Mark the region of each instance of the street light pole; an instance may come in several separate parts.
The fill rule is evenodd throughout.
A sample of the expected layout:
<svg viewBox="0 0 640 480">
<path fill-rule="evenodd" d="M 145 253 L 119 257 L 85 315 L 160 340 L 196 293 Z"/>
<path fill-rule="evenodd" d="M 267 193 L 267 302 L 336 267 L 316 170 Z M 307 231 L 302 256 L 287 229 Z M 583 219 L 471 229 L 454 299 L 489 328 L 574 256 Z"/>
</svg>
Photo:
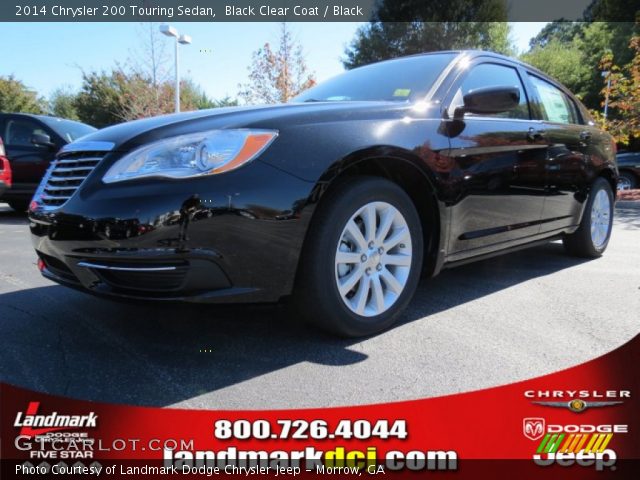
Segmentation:
<svg viewBox="0 0 640 480">
<path fill-rule="evenodd" d="M 179 46 L 180 44 L 184 45 L 191 44 L 191 37 L 188 35 L 180 35 L 175 28 L 166 24 L 160 25 L 160 32 L 169 37 L 173 37 L 175 41 L 175 113 L 180 113 L 180 89 L 179 66 Z"/>
<path fill-rule="evenodd" d="M 175 39 L 175 87 L 174 91 L 175 95 L 175 113 L 180 113 L 180 88 L 179 65 L 179 49 L 178 36 Z"/>
<path fill-rule="evenodd" d="M 605 98 L 604 110 L 603 114 L 604 118 L 604 122 L 606 123 L 608 112 L 609 95 L 610 95 L 611 80 L 610 76 L 608 76 L 607 81 L 607 86 Z"/>
</svg>

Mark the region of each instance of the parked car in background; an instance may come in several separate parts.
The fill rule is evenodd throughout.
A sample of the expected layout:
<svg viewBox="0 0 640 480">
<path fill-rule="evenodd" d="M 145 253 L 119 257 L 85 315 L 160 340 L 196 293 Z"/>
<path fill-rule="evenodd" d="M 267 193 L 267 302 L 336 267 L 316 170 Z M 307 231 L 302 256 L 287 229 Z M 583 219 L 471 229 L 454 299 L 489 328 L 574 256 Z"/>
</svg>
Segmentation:
<svg viewBox="0 0 640 480">
<path fill-rule="evenodd" d="M 617 155 L 618 171 L 619 169 L 618 188 L 620 190 L 628 190 L 640 188 L 640 152 L 621 152 Z"/>
<path fill-rule="evenodd" d="M 12 183 L 12 174 L 10 164 L 7 158 L 6 159 L 2 138 L 0 138 L 0 196 L 2 196 L 7 189 L 11 187 Z"/>
<path fill-rule="evenodd" d="M 288 104 L 205 110 L 138 120 L 106 128 L 64 147 L 42 183 L 29 210 L 30 227 L 41 274 L 61 284 L 111 298 L 211 302 L 271 302 L 290 297 L 296 318 L 306 319 L 339 335 L 356 336 L 380 332 L 397 320 L 415 292 L 421 274 L 435 275 L 443 269 L 561 238 L 569 254 L 593 258 L 603 254 L 610 238 L 617 175 L 614 138 L 597 128 L 587 110 L 568 89 L 531 66 L 498 54 L 465 51 L 425 54 L 391 60 L 354 69 L 307 90 Z"/>
<path fill-rule="evenodd" d="M 3 140 L 7 158 L 10 163 L 13 176 L 13 184 L 11 188 L 0 194 L 0 202 L 6 202 L 14 209 L 18 211 L 26 211 L 30 200 L 45 173 L 58 150 L 67 144 L 97 130 L 94 127 L 78 122 L 50 116 L 15 113 L 0 113 L 0 136 Z"/>
</svg>

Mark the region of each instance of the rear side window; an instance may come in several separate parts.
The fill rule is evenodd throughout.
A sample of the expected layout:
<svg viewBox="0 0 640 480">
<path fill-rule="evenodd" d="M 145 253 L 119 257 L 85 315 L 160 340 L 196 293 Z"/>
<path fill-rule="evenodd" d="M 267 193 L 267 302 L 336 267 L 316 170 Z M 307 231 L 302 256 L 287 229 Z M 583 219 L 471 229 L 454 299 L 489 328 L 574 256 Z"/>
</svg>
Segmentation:
<svg viewBox="0 0 640 480">
<path fill-rule="evenodd" d="M 31 139 L 34 134 L 48 134 L 38 123 L 29 120 L 19 119 L 7 121 L 4 135 L 0 135 L 3 137 L 5 143 L 10 146 L 33 146 Z"/>
<path fill-rule="evenodd" d="M 503 65 L 490 63 L 485 63 L 474 66 L 463 80 L 456 92 L 449 108 L 449 113 L 451 117 L 456 108 L 463 105 L 463 97 L 471 91 L 479 88 L 500 86 L 517 87 L 520 92 L 520 102 L 517 108 L 497 114 L 482 116 L 489 116 L 503 118 L 530 119 L 529 109 L 527 99 L 523 85 L 517 70 L 514 68 Z"/>
<path fill-rule="evenodd" d="M 556 123 L 571 124 L 576 124 L 580 123 L 577 109 L 573 101 L 563 92 L 552 84 L 533 75 L 528 75 L 536 91 L 541 103 L 542 112 L 545 120 Z"/>
</svg>

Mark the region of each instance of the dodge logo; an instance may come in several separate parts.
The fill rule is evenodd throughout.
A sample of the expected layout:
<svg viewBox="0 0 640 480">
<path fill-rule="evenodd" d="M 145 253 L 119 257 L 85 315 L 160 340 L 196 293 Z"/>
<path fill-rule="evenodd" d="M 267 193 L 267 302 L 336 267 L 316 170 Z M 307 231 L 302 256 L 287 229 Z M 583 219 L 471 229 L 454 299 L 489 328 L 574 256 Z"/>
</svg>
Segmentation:
<svg viewBox="0 0 640 480">
<path fill-rule="evenodd" d="M 544 435 L 545 431 L 545 418 L 523 418 L 523 433 L 525 437 L 531 440 L 536 440 L 540 438 Z"/>
</svg>

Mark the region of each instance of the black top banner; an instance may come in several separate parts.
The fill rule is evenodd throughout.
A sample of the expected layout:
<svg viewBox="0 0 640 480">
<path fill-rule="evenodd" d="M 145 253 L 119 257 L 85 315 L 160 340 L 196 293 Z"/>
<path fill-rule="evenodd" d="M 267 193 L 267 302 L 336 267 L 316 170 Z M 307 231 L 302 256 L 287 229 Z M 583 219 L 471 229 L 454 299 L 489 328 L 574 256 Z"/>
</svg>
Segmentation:
<svg viewBox="0 0 640 480">
<path fill-rule="evenodd" d="M 430 22 L 455 22 L 474 21 L 475 12 L 483 11 L 482 18 L 494 21 L 511 21 L 515 22 L 564 20 L 571 21 L 596 21 L 633 22 L 640 11 L 640 0 L 464 0 L 458 1 L 442 0 L 203 0 L 1 0 L 0 5 L 0 22 L 127 22 L 165 21 L 198 22 L 317 22 L 366 21 L 407 22 L 411 21 Z"/>
</svg>

